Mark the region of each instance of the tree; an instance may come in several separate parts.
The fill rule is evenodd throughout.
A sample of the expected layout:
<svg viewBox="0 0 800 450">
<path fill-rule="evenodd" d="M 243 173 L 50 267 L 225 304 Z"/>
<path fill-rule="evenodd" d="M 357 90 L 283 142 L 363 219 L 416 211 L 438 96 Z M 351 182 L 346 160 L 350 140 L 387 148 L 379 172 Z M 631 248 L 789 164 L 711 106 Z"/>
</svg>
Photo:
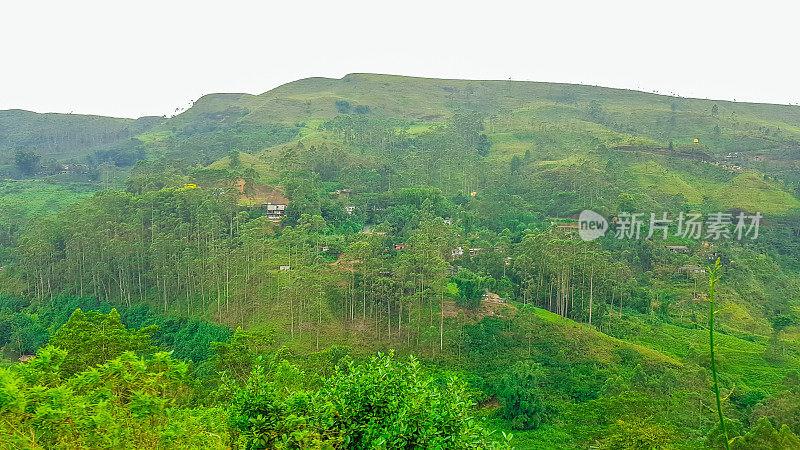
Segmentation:
<svg viewBox="0 0 800 450">
<path fill-rule="evenodd" d="M 596 122 L 601 120 L 603 116 L 603 112 L 602 108 L 600 104 L 597 100 L 593 100 L 589 102 L 588 111 L 588 115 L 591 121 L 595 121 Z"/>
<path fill-rule="evenodd" d="M 21 173 L 27 176 L 31 175 L 35 172 L 39 165 L 40 155 L 34 154 L 33 152 L 20 150 L 15 153 L 15 163 L 17 167 Z"/>
<path fill-rule="evenodd" d="M 483 294 L 492 286 L 494 279 L 489 276 L 478 275 L 467 269 L 463 269 L 453 278 L 457 285 L 458 289 L 457 305 L 473 309 L 477 309 L 480 305 Z"/>
<path fill-rule="evenodd" d="M 154 350 L 151 339 L 151 334 L 158 328 L 154 326 L 145 327 L 139 330 L 129 330 L 121 322 L 119 314 L 114 308 L 107 314 L 94 311 L 89 311 L 85 313 L 80 309 L 76 309 L 65 324 L 59 328 L 49 343 L 56 347 L 67 351 L 67 355 L 62 367 L 63 372 L 67 375 L 71 375 L 115 358 L 127 351 L 143 354 L 148 353 Z"/>
<path fill-rule="evenodd" d="M 491 144 L 486 135 L 482 133 L 484 129 L 483 120 L 483 116 L 479 113 L 475 111 L 459 111 L 454 114 L 452 121 L 452 127 L 456 135 L 457 143 L 466 147 L 475 149 L 479 155 L 484 157 L 488 155 Z"/>
<path fill-rule="evenodd" d="M 240 157 L 239 152 L 237 149 L 230 150 L 228 155 L 229 157 L 229 170 L 239 170 L 242 166 Z"/>
<path fill-rule="evenodd" d="M 175 448 L 227 448 L 220 437 L 225 428 L 198 407 L 192 399 L 197 384 L 186 363 L 172 358 L 166 353 L 158 353 L 149 358 L 139 358 L 131 352 L 126 352 L 107 362 L 63 379 L 63 366 L 69 358 L 67 351 L 47 345 L 37 351 L 37 356 L 24 365 L 0 368 L 0 443 L 7 448 L 150 448 L 159 442 Z"/>
<path fill-rule="evenodd" d="M 514 155 L 511 160 L 510 163 L 510 171 L 512 175 L 520 174 L 519 173 L 521 168 L 523 164 L 522 160 L 518 155 Z"/>
<path fill-rule="evenodd" d="M 712 116 L 717 116 L 718 114 L 718 105 L 716 104 L 715 103 L 712 107 L 711 112 Z"/>
<path fill-rule="evenodd" d="M 349 102 L 344 100 L 338 100 L 336 101 L 335 102 L 335 106 L 337 110 L 340 114 L 346 114 L 350 113 L 351 109 L 351 106 Z"/>
<path fill-rule="evenodd" d="M 327 384 L 321 393 L 327 405 L 328 422 L 333 424 L 346 439 L 349 448 L 492 448 L 486 433 L 470 413 L 470 409 L 474 404 L 462 382 L 456 379 L 438 380 L 424 373 L 418 362 L 412 358 L 406 362 L 396 361 L 392 354 L 379 355 L 360 365 L 351 364 L 339 371 Z"/>
<path fill-rule="evenodd" d="M 485 134 L 480 134 L 476 144 L 476 148 L 478 155 L 484 157 L 488 156 L 491 147 L 491 143 L 488 138 Z"/>
<path fill-rule="evenodd" d="M 272 332 L 256 332 L 244 331 L 240 328 L 237 329 L 227 342 L 219 342 L 212 344 L 215 355 L 213 361 L 218 372 L 223 373 L 233 381 L 239 383 L 245 382 L 251 374 L 255 362 L 268 346 L 274 343 L 274 337 Z"/>
<path fill-rule="evenodd" d="M 18 313 L 13 315 L 4 310 L 0 315 L 0 347 L 7 344 L 6 348 L 20 354 L 33 354 L 36 350 L 47 342 L 48 336 L 47 330 L 39 321 L 37 316 L 33 315 Z"/>
<path fill-rule="evenodd" d="M 547 401 L 547 396 L 544 390 L 544 384 L 547 377 L 547 371 L 540 364 L 528 361 L 518 361 L 511 369 L 504 374 L 498 390 L 504 406 L 503 415 L 506 419 L 510 420 L 513 428 L 520 430 L 529 430 L 537 428 L 548 421 L 556 412 L 555 408 Z"/>
<path fill-rule="evenodd" d="M 752 410 L 751 419 L 754 422 L 762 418 L 767 418 L 773 423 L 787 425 L 793 432 L 800 432 L 800 408 L 797 407 L 800 405 L 800 393 L 789 391 L 783 391 L 778 394 L 772 396 L 757 404 Z"/>
<path fill-rule="evenodd" d="M 778 431 L 767 418 L 762 417 L 757 422 L 755 427 L 742 436 L 738 436 L 732 439 L 730 444 L 730 448 L 735 450 L 758 449 L 764 449 L 787 450 L 800 448 L 800 438 L 790 430 L 787 425 L 782 425 Z"/>
</svg>

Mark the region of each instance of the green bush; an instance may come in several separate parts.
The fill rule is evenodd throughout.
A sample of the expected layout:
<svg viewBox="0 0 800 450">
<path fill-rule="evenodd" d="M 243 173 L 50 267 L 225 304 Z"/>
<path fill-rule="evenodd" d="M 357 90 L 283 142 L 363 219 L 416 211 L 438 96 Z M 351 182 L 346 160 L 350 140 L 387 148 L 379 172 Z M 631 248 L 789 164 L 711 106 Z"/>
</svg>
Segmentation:
<svg viewBox="0 0 800 450">
<path fill-rule="evenodd" d="M 195 382 L 186 363 L 172 358 L 167 353 L 159 353 L 150 358 L 139 358 L 129 351 L 103 364 L 62 379 L 62 366 L 69 363 L 68 351 L 51 346 L 39 349 L 35 358 L 23 365 L 0 369 L 0 447 L 14 448 L 224 448 L 220 432 L 224 426 L 217 418 L 219 414 L 202 413 L 191 405 Z"/>
<path fill-rule="evenodd" d="M 143 354 L 155 351 L 150 335 L 157 327 L 146 327 L 139 330 L 129 330 L 122 324 L 120 316 L 114 308 L 107 314 L 94 311 L 85 312 L 77 308 L 65 325 L 60 327 L 50 341 L 51 345 L 67 351 L 67 355 L 62 368 L 65 375 L 70 375 L 87 369 L 93 366 L 115 358 L 128 351 Z"/>
<path fill-rule="evenodd" d="M 256 365 L 245 388 L 238 392 L 233 402 L 229 419 L 235 446 L 246 448 L 329 448 L 341 446 L 348 448 L 486 448 L 498 445 L 491 441 L 489 434 L 470 413 L 474 405 L 465 384 L 455 379 L 441 380 L 425 374 L 415 359 L 400 363 L 391 355 L 379 355 L 360 365 L 352 363 L 341 369 L 318 390 L 304 390 L 302 386 L 288 386 L 288 380 L 303 378 L 302 372 L 285 362 Z"/>
<path fill-rule="evenodd" d="M 506 419 L 510 420 L 513 428 L 520 430 L 536 429 L 547 422 L 556 412 L 555 408 L 548 402 L 544 389 L 544 385 L 548 375 L 546 370 L 539 364 L 528 361 L 519 361 L 507 372 L 503 376 L 499 390 L 499 395 L 504 404 L 503 415 Z"/>
</svg>

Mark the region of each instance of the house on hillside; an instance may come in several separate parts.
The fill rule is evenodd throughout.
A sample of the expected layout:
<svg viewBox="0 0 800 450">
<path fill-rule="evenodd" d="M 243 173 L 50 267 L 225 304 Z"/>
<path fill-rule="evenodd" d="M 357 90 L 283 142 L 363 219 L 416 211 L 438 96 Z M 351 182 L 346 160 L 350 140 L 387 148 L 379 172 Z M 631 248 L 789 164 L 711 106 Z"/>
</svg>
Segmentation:
<svg viewBox="0 0 800 450">
<path fill-rule="evenodd" d="M 561 234 L 568 236 L 574 236 L 579 232 L 580 226 L 579 222 L 560 223 L 552 222 L 551 221 L 551 225 L 555 227 L 554 229 Z"/>
<path fill-rule="evenodd" d="M 338 189 L 330 193 L 330 195 L 335 196 L 337 196 L 341 198 L 349 198 L 350 195 L 352 191 L 351 189 Z"/>
<path fill-rule="evenodd" d="M 687 253 L 689 252 L 689 248 L 687 246 L 683 245 L 667 245 L 666 247 L 670 252 L 677 253 Z"/>
<path fill-rule="evenodd" d="M 375 231 L 373 226 L 371 225 L 365 224 L 362 230 L 358 232 L 361 234 L 370 234 L 381 235 L 385 235 L 388 233 L 385 231 Z"/>
<path fill-rule="evenodd" d="M 262 205 L 266 210 L 266 215 L 268 219 L 273 220 L 281 220 L 285 215 L 285 211 L 288 204 L 275 203 L 267 202 Z"/>
<path fill-rule="evenodd" d="M 706 270 L 699 266 L 695 265 L 687 265 L 679 268 L 678 271 L 681 273 L 689 275 L 690 274 L 701 274 L 706 272 Z"/>
<path fill-rule="evenodd" d="M 244 178 L 238 178 L 233 186 L 240 194 L 238 202 L 239 206 L 265 210 L 265 216 L 271 220 L 278 221 L 285 217 L 286 213 L 286 209 L 290 202 L 283 194 L 280 190 L 280 186 L 275 186 L 275 188 L 270 188 L 264 185 L 256 184 L 249 188 Z"/>
<path fill-rule="evenodd" d="M 84 174 L 89 173 L 89 167 L 84 164 L 61 164 L 61 174 L 67 174 L 71 173 Z"/>
</svg>

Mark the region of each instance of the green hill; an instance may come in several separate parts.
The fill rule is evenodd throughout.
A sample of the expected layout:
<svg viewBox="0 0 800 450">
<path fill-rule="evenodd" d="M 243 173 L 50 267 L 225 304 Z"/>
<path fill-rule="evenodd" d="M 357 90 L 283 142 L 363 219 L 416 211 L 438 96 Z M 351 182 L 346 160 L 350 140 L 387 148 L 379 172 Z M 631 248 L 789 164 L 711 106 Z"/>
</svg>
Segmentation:
<svg viewBox="0 0 800 450">
<path fill-rule="evenodd" d="M 189 164 L 207 164 L 226 155 L 231 148 L 254 154 L 263 162 L 256 166 L 275 185 L 287 149 L 301 141 L 305 148 L 294 156 L 304 158 L 311 147 L 335 147 L 366 170 L 380 171 L 382 167 L 393 167 L 398 185 L 433 184 L 448 193 L 484 190 L 507 179 L 514 156 L 525 160 L 516 170 L 527 179 L 520 188 L 531 189 L 541 183 L 548 184 L 546 198 L 561 192 L 573 192 L 579 197 L 600 197 L 599 203 L 614 204 L 621 193 L 637 192 L 645 205 L 683 204 L 705 210 L 736 208 L 781 214 L 799 205 L 796 196 L 797 171 L 788 170 L 800 151 L 800 107 L 678 98 L 625 90 L 588 86 L 528 82 L 445 80 L 354 73 L 340 79 L 311 78 L 289 83 L 262 94 L 211 94 L 199 99 L 193 107 L 141 137 L 154 155 L 170 155 Z M 490 149 L 480 158 L 466 149 L 474 144 L 446 134 L 454 119 L 474 113 L 472 133 L 486 135 Z M 573 213 L 577 205 L 565 205 L 557 214 Z M 551 185 L 553 176 L 570 187 Z M 348 164 L 340 157 L 332 169 Z M 442 174 L 444 178 L 432 179 L 431 172 Z"/>
<path fill-rule="evenodd" d="M 134 137 L 148 130 L 164 119 L 157 117 L 144 117 L 137 119 L 126 119 L 87 115 L 50 113 L 42 114 L 21 110 L 2 110 L 0 114 L 0 157 L 7 158 L 18 150 L 34 151 L 41 156 L 62 160 L 88 154 L 92 150 L 110 146 L 120 141 Z"/>
<path fill-rule="evenodd" d="M 54 134 L 75 137 L 58 141 L 64 157 L 84 160 L 94 184 L 63 181 L 57 174 L 27 173 L 32 180 L 6 182 L 9 212 L 0 218 L 0 343 L 6 356 L 15 359 L 47 344 L 75 309 L 109 311 L 109 317 L 86 315 L 137 330 L 155 323 L 153 345 L 193 364 L 182 369 L 187 387 L 177 387 L 178 410 L 159 409 L 159 428 L 150 427 L 137 415 L 138 439 L 149 442 L 173 432 L 186 442 L 224 447 L 258 435 L 340 444 L 361 434 L 329 406 L 367 378 L 381 387 L 391 361 L 379 358 L 361 369 L 347 365 L 388 350 L 420 358 L 426 386 L 409 385 L 416 394 L 438 395 L 435 386 L 462 386 L 451 375 L 468 384 L 458 417 L 477 414 L 479 423 L 514 434 L 515 448 L 705 448 L 718 445 L 709 353 L 705 267 L 719 258 L 724 268 L 715 303 L 717 364 L 724 413 L 731 421 L 731 436 L 798 441 L 800 304 L 800 107 L 680 98 L 602 87 L 530 82 L 446 80 L 355 73 L 339 79 L 308 78 L 259 94 L 210 94 L 186 111 L 166 120 L 46 116 L 10 111 L 1 131 L 7 150 L 43 151 Z M 763 213 L 758 240 L 678 237 L 673 223 L 669 241 L 647 235 L 649 212 L 682 213 Z M 572 222 L 584 208 L 610 217 L 640 212 L 645 219 L 641 239 L 617 239 L 612 233 L 588 243 L 578 239 Z M 59 435 L 20 415 L 8 427 L 31 427 L 16 440 Z M 110 355 L 72 384 L 121 364 L 134 365 L 133 356 Z M 151 407 L 148 398 L 116 398 L 115 415 Z M 268 403 L 248 403 L 243 396 L 270 388 Z M 265 203 L 288 202 L 283 218 Z M 214 431 L 191 433 L 170 416 L 175 413 L 194 429 Z M 94 443 L 92 435 L 73 428 L 70 436 Z M 119 182 L 97 179 L 119 167 Z M 46 348 L 41 357 L 76 358 Z M 220 410 L 242 415 L 220 420 Z M 374 393 L 379 410 L 386 392 Z M 275 404 L 268 414 L 257 408 Z"/>
</svg>

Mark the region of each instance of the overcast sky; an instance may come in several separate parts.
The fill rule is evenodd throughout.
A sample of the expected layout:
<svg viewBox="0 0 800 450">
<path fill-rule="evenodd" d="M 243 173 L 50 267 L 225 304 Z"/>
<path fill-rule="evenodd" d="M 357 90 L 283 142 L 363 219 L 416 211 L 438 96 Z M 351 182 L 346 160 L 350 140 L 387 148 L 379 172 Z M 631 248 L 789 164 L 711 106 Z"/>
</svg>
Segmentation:
<svg viewBox="0 0 800 450">
<path fill-rule="evenodd" d="M 430 1 L 378 2 L 243 1 L 221 0 L 206 4 L 199 1 L 69 1 L 47 2 L 31 0 L 0 3 L 0 109 L 19 108 L 42 112 L 71 112 L 118 116 L 169 115 L 204 94 L 218 92 L 260 93 L 295 79 L 313 76 L 340 77 L 352 71 L 453 78 L 533 80 L 603 85 L 695 97 L 778 103 L 800 103 L 797 24 L 800 8 L 767 1 L 751 2 L 748 8 L 732 2 L 560 2 L 532 7 L 496 0 L 473 5 L 464 0 L 450 3 Z"/>
</svg>

